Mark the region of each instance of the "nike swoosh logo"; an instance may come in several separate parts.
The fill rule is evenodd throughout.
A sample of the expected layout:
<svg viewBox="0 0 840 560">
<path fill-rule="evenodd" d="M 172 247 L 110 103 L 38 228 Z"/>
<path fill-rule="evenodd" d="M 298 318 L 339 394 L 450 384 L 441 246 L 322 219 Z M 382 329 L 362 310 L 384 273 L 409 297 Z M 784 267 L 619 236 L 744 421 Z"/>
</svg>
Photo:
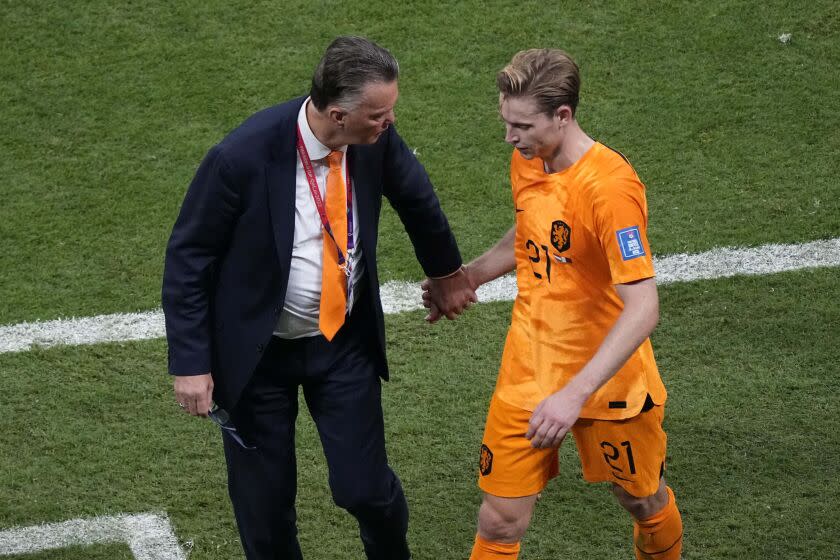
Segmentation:
<svg viewBox="0 0 840 560">
<path fill-rule="evenodd" d="M 516 208 L 515 209 L 516 213 L 518 213 L 524 211 L 524 209 Z"/>
</svg>

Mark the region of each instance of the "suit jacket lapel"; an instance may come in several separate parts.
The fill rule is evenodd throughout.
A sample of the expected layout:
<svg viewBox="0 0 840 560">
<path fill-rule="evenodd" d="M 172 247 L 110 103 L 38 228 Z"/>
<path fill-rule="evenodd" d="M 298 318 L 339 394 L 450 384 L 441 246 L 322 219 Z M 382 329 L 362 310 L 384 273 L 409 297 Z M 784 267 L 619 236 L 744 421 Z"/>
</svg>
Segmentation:
<svg viewBox="0 0 840 560">
<path fill-rule="evenodd" d="M 266 190 L 268 194 L 268 210 L 271 216 L 271 229 L 274 236 L 274 244 L 277 251 L 277 257 L 280 262 L 280 267 L 283 271 L 284 280 L 288 275 L 290 263 L 292 259 L 292 245 L 295 235 L 295 160 L 292 156 L 289 161 L 279 161 L 266 165 L 265 172 Z"/>
<path fill-rule="evenodd" d="M 282 149 L 277 159 L 266 165 L 265 171 L 266 189 L 268 197 L 268 205 L 277 255 L 282 272 L 284 285 L 288 277 L 288 273 L 291 260 L 294 235 L 296 178 L 296 153 L 294 149 L 294 136 L 292 136 L 292 150 Z"/>
<path fill-rule="evenodd" d="M 295 215 L 297 154 L 296 149 L 297 127 L 297 116 L 305 97 L 300 97 L 289 104 L 290 111 L 284 117 L 276 133 L 277 143 L 272 152 L 272 159 L 265 165 L 265 176 L 268 208 L 271 220 L 271 226 L 282 276 L 282 292 L 285 293 L 285 288 L 288 278 L 293 247 Z"/>
<path fill-rule="evenodd" d="M 352 178 L 353 194 L 357 201 L 356 205 L 358 214 L 357 221 L 359 225 L 359 236 L 361 243 L 363 252 L 367 253 L 366 249 L 371 247 L 369 238 L 370 230 L 373 224 L 371 213 L 373 208 L 369 199 L 370 194 L 369 179 L 364 173 L 365 167 L 360 160 L 359 152 L 356 146 L 350 145 L 347 152 L 348 164 L 348 172 Z"/>
</svg>

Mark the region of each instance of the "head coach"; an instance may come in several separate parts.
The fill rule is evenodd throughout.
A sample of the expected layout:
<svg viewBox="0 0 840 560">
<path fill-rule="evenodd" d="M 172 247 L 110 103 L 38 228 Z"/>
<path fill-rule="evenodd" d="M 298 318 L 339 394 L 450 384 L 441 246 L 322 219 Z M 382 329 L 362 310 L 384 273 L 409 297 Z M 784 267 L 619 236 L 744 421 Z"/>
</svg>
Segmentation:
<svg viewBox="0 0 840 560">
<path fill-rule="evenodd" d="M 297 538 L 295 434 L 299 387 L 316 425 L 326 457 L 334 502 L 357 518 L 367 559 L 397 560 L 410 558 L 406 537 L 409 512 L 400 482 L 388 463 L 385 451 L 380 379 L 388 377 L 376 257 L 379 218 L 383 194 L 401 218 L 423 270 L 432 280 L 431 292 L 437 309 L 452 319 L 476 298 L 463 271 L 460 253 L 426 172 L 394 129 L 399 67 L 390 52 L 361 37 L 339 37 L 330 44 L 314 72 L 310 94 L 255 113 L 208 152 L 190 184 L 166 250 L 162 297 L 176 401 L 189 415 L 209 416 L 222 426 L 229 492 L 247 559 L 301 559 Z"/>
</svg>

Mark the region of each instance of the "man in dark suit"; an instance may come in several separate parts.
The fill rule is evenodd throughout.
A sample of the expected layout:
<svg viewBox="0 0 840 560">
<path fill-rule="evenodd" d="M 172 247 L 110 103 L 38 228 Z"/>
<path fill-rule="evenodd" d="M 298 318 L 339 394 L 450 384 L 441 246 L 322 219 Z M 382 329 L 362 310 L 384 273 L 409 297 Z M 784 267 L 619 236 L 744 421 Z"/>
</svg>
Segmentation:
<svg viewBox="0 0 840 560">
<path fill-rule="evenodd" d="M 382 195 L 386 196 L 404 223 L 419 261 L 431 281 L 435 306 L 452 319 L 476 298 L 464 274 L 458 248 L 426 172 L 393 128 L 399 66 L 389 52 L 364 38 L 340 37 L 329 46 L 314 73 L 310 97 L 295 99 L 256 113 L 209 151 L 190 185 L 167 248 L 162 292 L 169 348 L 169 370 L 174 376 L 176 401 L 191 415 L 207 416 L 214 401 L 222 410 L 210 415 L 222 425 L 230 494 L 247 559 L 300 559 L 295 513 L 296 477 L 294 434 L 300 386 L 317 427 L 327 461 L 333 500 L 357 519 L 368 559 L 396 560 L 410 558 L 406 539 L 408 512 L 401 485 L 386 459 L 379 378 L 387 379 L 384 328 L 375 255 Z"/>
</svg>

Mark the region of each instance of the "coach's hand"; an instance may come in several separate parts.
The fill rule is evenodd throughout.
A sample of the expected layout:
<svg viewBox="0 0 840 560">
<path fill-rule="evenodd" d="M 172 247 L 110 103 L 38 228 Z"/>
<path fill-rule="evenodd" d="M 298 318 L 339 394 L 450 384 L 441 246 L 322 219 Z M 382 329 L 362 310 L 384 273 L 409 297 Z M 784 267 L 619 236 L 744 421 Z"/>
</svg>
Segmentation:
<svg viewBox="0 0 840 560">
<path fill-rule="evenodd" d="M 175 397 L 178 404 L 184 411 L 194 416 L 207 416 L 211 406 L 213 389 L 214 386 L 211 374 L 174 376 L 174 387 Z"/>
<path fill-rule="evenodd" d="M 421 283 L 423 305 L 429 310 L 429 314 L 425 317 L 426 322 L 435 323 L 442 315 L 451 320 L 456 318 L 472 304 L 478 301 L 474 286 L 463 265 L 459 270 L 447 277 L 434 279 L 428 278 Z"/>
<path fill-rule="evenodd" d="M 578 419 L 583 405 L 587 399 L 564 388 L 546 398 L 538 404 L 533 413 L 529 422 L 529 428 L 525 436 L 534 448 L 550 448 L 559 446 L 570 429 Z"/>
</svg>

